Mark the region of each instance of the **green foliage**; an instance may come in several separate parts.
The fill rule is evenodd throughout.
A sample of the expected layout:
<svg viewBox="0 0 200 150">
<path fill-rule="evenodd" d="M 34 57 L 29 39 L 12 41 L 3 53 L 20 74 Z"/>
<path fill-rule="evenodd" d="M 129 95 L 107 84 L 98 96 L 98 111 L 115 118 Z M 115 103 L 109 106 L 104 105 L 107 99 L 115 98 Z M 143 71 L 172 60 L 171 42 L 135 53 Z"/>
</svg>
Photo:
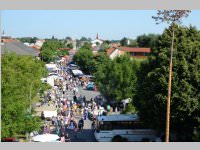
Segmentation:
<svg viewBox="0 0 200 150">
<path fill-rule="evenodd" d="M 128 39 L 125 37 L 121 39 L 120 42 L 121 46 L 127 46 L 128 44 Z"/>
<path fill-rule="evenodd" d="M 72 49 L 73 47 L 72 43 L 69 43 L 69 45 L 68 43 L 66 47 Z"/>
<path fill-rule="evenodd" d="M 124 109 L 122 113 L 124 114 L 131 113 L 137 113 L 136 107 L 131 103 L 130 102 L 125 110 Z"/>
<path fill-rule="evenodd" d="M 137 40 L 130 40 L 130 42 L 129 46 L 132 47 L 138 47 L 138 43 Z"/>
<path fill-rule="evenodd" d="M 139 47 L 147 47 L 154 48 L 156 46 L 159 36 L 160 35 L 154 34 L 147 34 L 149 35 L 143 34 L 145 35 L 141 35 L 137 37 L 137 42 Z"/>
<path fill-rule="evenodd" d="M 100 48 L 99 52 L 106 52 L 106 50 L 110 48 L 109 44 L 105 43 L 103 43 Z"/>
<path fill-rule="evenodd" d="M 66 50 L 59 50 L 58 52 L 57 50 L 57 55 L 60 56 L 70 55 L 68 54 L 70 53 Z"/>
<path fill-rule="evenodd" d="M 92 49 L 91 44 L 89 42 L 85 42 L 83 46 L 82 46 L 80 50 L 82 49 L 86 49 L 91 51 Z"/>
<path fill-rule="evenodd" d="M 20 38 L 16 38 L 19 40 L 23 43 L 27 43 L 25 42 L 30 43 L 35 43 L 38 38 L 36 37 L 24 37 Z"/>
<path fill-rule="evenodd" d="M 17 56 L 16 54 L 6 53 L 2 56 L 2 84 L 1 89 L 2 93 L 1 110 L 1 118 L 2 122 L 1 137 L 7 137 L 14 136 L 18 134 L 22 134 L 31 130 L 37 130 L 39 127 L 38 120 L 34 117 L 32 117 L 31 121 L 27 122 L 28 111 L 27 111 L 31 103 L 30 98 L 36 97 L 38 90 L 42 83 L 41 84 L 40 78 L 48 73 L 44 69 L 44 63 L 38 60 L 36 61 L 30 56 Z M 31 95 L 29 94 L 31 90 Z M 30 125 L 30 127 L 26 125 Z"/>
<path fill-rule="evenodd" d="M 64 47 L 64 43 L 61 42 L 57 40 L 47 40 L 43 45 L 41 49 L 41 55 L 40 53 L 41 60 L 42 60 L 46 62 L 50 62 L 55 60 L 59 54 L 64 52 L 58 52 L 59 47 L 60 48 L 63 48 Z"/>
<path fill-rule="evenodd" d="M 133 59 L 132 59 L 127 55 L 123 55 L 125 56 L 118 57 L 113 60 L 108 59 L 98 66 L 97 72 L 95 74 L 97 85 L 100 90 L 108 99 L 109 100 L 113 100 L 120 101 L 124 99 L 132 97 L 135 93 L 135 86 L 137 78 L 136 77 L 136 72 L 139 66 L 139 63 Z"/>
<path fill-rule="evenodd" d="M 41 84 L 39 92 L 41 96 L 44 95 L 44 92 L 49 89 L 51 89 L 51 86 L 48 84 Z"/>
<path fill-rule="evenodd" d="M 93 72 L 94 68 L 94 63 L 93 54 L 91 50 L 89 48 L 88 50 L 88 45 L 86 45 L 80 49 L 75 55 L 73 59 L 74 59 L 74 60 L 83 72 L 88 73 L 86 74 L 91 74 Z"/>
<path fill-rule="evenodd" d="M 191 140 L 192 134 L 195 127 L 198 127 L 199 123 L 200 105 L 199 101 L 200 99 L 200 95 L 199 91 L 200 87 L 200 42 L 200 32 L 195 28 L 190 26 L 189 28 L 176 26 L 175 33 L 175 37 L 173 67 L 172 84 L 171 107 L 171 126 L 170 124 L 171 131 L 177 133 L 179 140 L 182 141 L 186 139 Z M 141 118 L 145 121 L 146 125 L 149 125 L 150 127 L 159 129 L 164 132 L 165 127 L 166 115 L 167 93 L 168 82 L 170 49 L 171 42 L 171 35 L 169 29 L 166 29 L 163 34 L 159 38 L 159 43 L 153 51 L 147 62 L 144 62 L 141 67 L 141 69 L 138 74 L 138 79 L 137 94 L 135 98 L 135 104 L 140 113 Z"/>
</svg>

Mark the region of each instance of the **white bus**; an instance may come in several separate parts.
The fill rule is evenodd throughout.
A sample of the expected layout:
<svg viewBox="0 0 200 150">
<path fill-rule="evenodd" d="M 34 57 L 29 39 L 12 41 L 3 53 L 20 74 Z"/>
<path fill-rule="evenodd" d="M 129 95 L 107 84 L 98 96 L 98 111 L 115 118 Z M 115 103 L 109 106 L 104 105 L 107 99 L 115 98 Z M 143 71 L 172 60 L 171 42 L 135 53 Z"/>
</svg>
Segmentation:
<svg viewBox="0 0 200 150">
<path fill-rule="evenodd" d="M 145 129 L 142 124 L 139 120 L 139 118 L 137 114 L 131 115 L 125 115 L 119 114 L 121 115 L 117 115 L 101 116 L 97 117 L 96 128 L 94 134 L 95 137 L 98 142 L 111 142 L 115 137 L 125 138 L 129 141 L 135 142 L 146 141 L 157 141 L 157 138 L 156 133 L 154 130 L 150 129 Z"/>
</svg>

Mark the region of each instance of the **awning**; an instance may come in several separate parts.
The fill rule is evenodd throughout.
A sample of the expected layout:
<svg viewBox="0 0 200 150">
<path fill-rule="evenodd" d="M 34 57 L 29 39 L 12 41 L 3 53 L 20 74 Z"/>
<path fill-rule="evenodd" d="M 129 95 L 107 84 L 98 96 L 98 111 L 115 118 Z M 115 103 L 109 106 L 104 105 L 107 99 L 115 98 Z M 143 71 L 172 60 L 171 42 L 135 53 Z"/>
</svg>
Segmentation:
<svg viewBox="0 0 200 150">
<path fill-rule="evenodd" d="M 60 138 L 57 134 L 41 134 L 43 135 L 38 135 L 32 138 L 34 140 L 32 141 L 39 142 L 54 142 Z"/>
<path fill-rule="evenodd" d="M 46 118 L 50 118 L 54 116 L 55 117 L 57 117 L 57 111 L 43 111 L 45 119 Z"/>
<path fill-rule="evenodd" d="M 75 76 L 79 75 L 83 75 L 83 72 L 80 70 L 72 70 L 72 72 Z"/>
</svg>

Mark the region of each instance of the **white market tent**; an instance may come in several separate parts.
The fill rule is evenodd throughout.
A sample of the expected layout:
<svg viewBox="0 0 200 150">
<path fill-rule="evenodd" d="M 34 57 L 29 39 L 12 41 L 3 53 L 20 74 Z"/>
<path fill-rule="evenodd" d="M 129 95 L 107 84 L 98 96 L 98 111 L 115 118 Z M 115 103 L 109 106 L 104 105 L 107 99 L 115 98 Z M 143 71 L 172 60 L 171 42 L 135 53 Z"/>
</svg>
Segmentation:
<svg viewBox="0 0 200 150">
<path fill-rule="evenodd" d="M 57 111 L 43 111 L 45 119 L 46 118 L 50 118 L 54 116 L 55 117 L 57 117 Z"/>
<path fill-rule="evenodd" d="M 79 75 L 83 75 L 83 72 L 80 70 L 72 70 L 72 72 L 75 76 Z"/>
<path fill-rule="evenodd" d="M 32 140 L 36 142 L 54 142 L 60 138 L 57 134 L 41 134 L 43 135 L 38 135 L 33 137 Z"/>
<path fill-rule="evenodd" d="M 57 68 L 56 65 L 57 64 L 45 64 L 45 67 L 48 69 L 52 69 Z"/>
</svg>

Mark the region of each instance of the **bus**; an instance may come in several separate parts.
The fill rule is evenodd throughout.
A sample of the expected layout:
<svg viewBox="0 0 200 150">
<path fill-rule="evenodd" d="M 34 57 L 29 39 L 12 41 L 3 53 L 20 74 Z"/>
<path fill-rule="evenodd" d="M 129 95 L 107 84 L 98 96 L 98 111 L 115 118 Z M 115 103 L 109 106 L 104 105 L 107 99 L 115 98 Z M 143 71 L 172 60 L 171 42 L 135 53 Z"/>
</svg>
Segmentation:
<svg viewBox="0 0 200 150">
<path fill-rule="evenodd" d="M 150 142 L 158 141 L 158 139 L 155 131 L 151 129 L 147 129 L 144 127 L 137 114 L 126 115 L 124 114 L 117 114 L 119 115 L 100 116 L 97 117 L 96 124 L 96 128 L 94 132 L 94 135 L 97 141 L 100 142 L 112 142 L 114 138 L 118 137 L 127 139 L 127 141 L 132 142 L 143 142 L 152 141 Z"/>
</svg>

